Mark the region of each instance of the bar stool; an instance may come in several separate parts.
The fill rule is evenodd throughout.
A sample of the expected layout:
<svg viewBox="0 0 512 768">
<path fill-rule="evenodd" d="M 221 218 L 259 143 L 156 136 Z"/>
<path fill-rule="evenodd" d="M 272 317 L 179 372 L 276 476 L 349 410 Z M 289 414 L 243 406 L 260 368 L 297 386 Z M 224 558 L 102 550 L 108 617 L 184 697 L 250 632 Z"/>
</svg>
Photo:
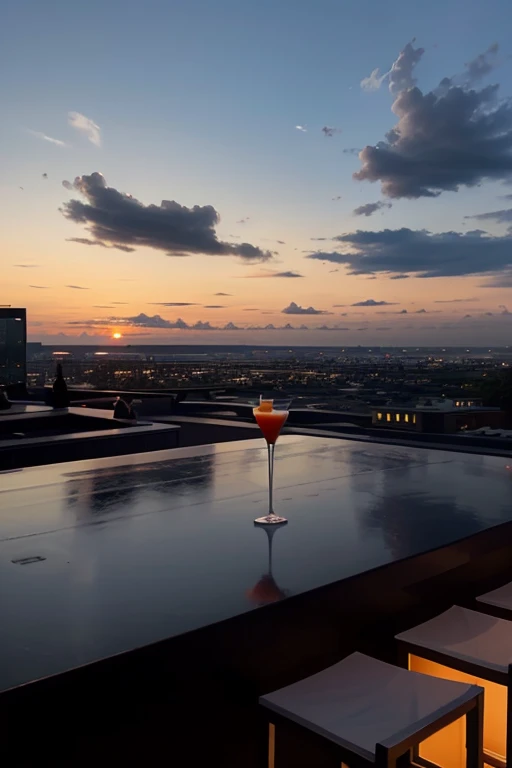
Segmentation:
<svg viewBox="0 0 512 768">
<path fill-rule="evenodd" d="M 409 669 L 442 678 L 479 685 L 485 690 L 484 747 L 484 760 L 487 764 L 501 768 L 505 765 L 512 766 L 512 711 L 511 706 L 512 674 L 512 622 L 460 607 L 455 606 L 439 616 L 397 636 L 401 658 L 404 666 Z"/>
<path fill-rule="evenodd" d="M 354 654 L 319 673 L 259 698 L 262 707 L 265 749 L 262 764 L 277 768 L 288 766 L 295 768 L 339 768 L 341 761 L 354 768 L 373 764 L 379 768 L 392 768 L 404 756 L 407 763 L 417 754 L 419 745 L 452 723 L 461 719 L 466 731 L 466 768 L 483 768 L 483 691 L 479 687 L 438 679 L 399 668 L 359 653 Z M 269 723 L 275 726 L 274 755 L 269 747 Z"/>
<path fill-rule="evenodd" d="M 512 619 L 512 581 L 503 586 L 478 597 L 475 599 L 480 603 L 483 610 L 505 619 Z"/>
</svg>

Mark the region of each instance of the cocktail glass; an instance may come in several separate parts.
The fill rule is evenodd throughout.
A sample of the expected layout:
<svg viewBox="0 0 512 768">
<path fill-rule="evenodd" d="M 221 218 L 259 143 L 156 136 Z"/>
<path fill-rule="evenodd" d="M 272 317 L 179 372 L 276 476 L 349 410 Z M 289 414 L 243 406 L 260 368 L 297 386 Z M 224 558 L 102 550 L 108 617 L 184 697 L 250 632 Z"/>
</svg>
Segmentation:
<svg viewBox="0 0 512 768">
<path fill-rule="evenodd" d="M 273 491 L 274 457 L 275 444 L 278 438 L 282 428 L 288 418 L 289 412 L 290 400 L 278 399 L 267 399 L 261 396 L 259 406 L 253 409 L 253 413 L 267 443 L 268 461 L 269 493 L 269 509 L 267 515 L 256 519 L 254 522 L 261 525 L 273 525 L 286 523 L 287 519 L 275 513 L 273 509 Z"/>
</svg>

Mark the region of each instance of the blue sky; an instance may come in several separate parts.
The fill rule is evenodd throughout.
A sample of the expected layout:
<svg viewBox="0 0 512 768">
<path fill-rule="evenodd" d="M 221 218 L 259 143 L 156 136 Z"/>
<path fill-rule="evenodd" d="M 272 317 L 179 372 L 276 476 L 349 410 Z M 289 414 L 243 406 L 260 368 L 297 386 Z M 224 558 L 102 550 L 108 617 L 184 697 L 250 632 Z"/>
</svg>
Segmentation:
<svg viewBox="0 0 512 768">
<path fill-rule="evenodd" d="M 510 327 L 507 302 L 512 281 L 508 264 L 490 265 L 489 276 L 467 269 L 426 279 L 412 269 L 407 280 L 390 281 L 393 270 L 358 273 L 344 261 L 305 258 L 311 250 L 347 255 L 337 244 L 312 241 L 362 230 L 426 229 L 434 233 L 482 228 L 490 237 L 507 238 L 507 216 L 473 223 L 463 217 L 511 208 L 501 197 L 511 192 L 507 170 L 472 176 L 470 187 L 457 180 L 457 191 L 435 189 L 436 197 L 386 196 L 381 182 L 354 181 L 351 174 L 361 170 L 362 159 L 343 150 L 376 146 L 397 122 L 388 80 L 377 90 L 367 91 L 359 85 L 375 68 L 386 74 L 408 42 L 425 49 L 412 74 L 423 94 L 436 88 L 444 77 L 463 76 L 465 65 L 497 43 L 486 77 L 460 87 L 481 89 L 499 82 L 499 98 L 512 97 L 512 58 L 506 32 L 512 27 L 512 6 L 507 1 L 427 3 L 324 0 L 204 1 L 49 3 L 5 1 L 0 32 L 2 177 L 0 199 L 6 223 L 0 234 L 0 250 L 7 254 L 2 302 L 28 306 L 31 337 L 51 340 L 56 334 L 102 336 L 114 333 L 172 343 L 182 340 L 282 343 L 284 331 L 247 330 L 268 325 L 308 325 L 309 331 L 294 331 L 293 343 L 357 343 L 365 326 L 365 340 L 376 343 L 507 343 Z M 101 171 L 109 187 L 132 195 L 145 206 L 173 199 L 183 207 L 213 206 L 221 217 L 214 230 L 221 243 L 247 242 L 273 258 L 259 262 L 224 247 L 222 256 L 186 250 L 187 258 L 171 258 L 148 238 L 127 253 L 103 245 L 134 241 L 107 239 L 94 248 L 68 239 L 89 237 L 90 223 L 57 210 L 85 192 L 64 189 L 61 182 Z M 188 326 L 207 323 L 219 330 L 197 328 L 187 333 L 173 327 L 178 311 L 163 304 L 189 303 L 178 312 Z M 74 111 L 98 127 L 99 141 L 69 123 Z M 310 308 L 329 316 L 283 317 L 289 307 Z M 353 215 L 356 207 L 379 201 L 386 205 L 369 217 Z M 273 277 L 286 271 L 301 274 L 302 278 Z M 376 304 L 353 310 L 351 306 L 371 299 Z M 324 125 L 337 129 L 331 138 L 321 133 Z M 478 259 L 486 260 L 486 247 L 478 247 Z M 377 312 L 396 312 L 397 317 L 377 317 Z M 230 293 L 218 305 L 215 293 Z M 125 284 L 110 288 L 122 273 Z M 472 301 L 437 305 L 458 298 Z M 222 330 L 231 321 L 239 330 Z M 311 330 L 323 325 L 340 330 Z M 71 283 L 87 290 L 66 288 Z"/>
</svg>

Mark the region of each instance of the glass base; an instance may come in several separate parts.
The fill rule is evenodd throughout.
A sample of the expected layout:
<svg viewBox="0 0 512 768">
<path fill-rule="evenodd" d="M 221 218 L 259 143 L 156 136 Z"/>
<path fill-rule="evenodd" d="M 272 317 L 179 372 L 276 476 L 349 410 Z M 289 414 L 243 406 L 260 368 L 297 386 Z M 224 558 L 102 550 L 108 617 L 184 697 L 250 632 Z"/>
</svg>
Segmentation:
<svg viewBox="0 0 512 768">
<path fill-rule="evenodd" d="M 285 518 L 275 514 L 270 514 L 256 519 L 255 518 L 254 523 L 260 525 L 271 525 L 284 524 L 289 521 Z"/>
</svg>

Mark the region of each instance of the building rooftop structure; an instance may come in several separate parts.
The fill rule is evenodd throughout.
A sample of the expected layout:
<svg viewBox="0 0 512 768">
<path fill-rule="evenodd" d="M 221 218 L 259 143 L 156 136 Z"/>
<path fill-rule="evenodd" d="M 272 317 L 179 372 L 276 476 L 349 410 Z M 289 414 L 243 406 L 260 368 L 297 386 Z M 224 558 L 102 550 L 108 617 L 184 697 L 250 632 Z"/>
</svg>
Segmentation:
<svg viewBox="0 0 512 768">
<path fill-rule="evenodd" d="M 275 506 L 290 522 L 279 529 L 254 528 L 253 520 L 267 510 L 266 450 L 262 439 L 36 467 L 3 474 L 0 520 L 0 614 L 0 708 L 6 724 L 3 748 L 6 756 L 19 751 L 21 735 L 29 729 L 32 737 L 23 744 L 23 759 L 85 766 L 99 753 L 112 764 L 149 764 L 168 744 L 169 717 L 185 741 L 189 765 L 198 765 L 214 753 L 224 764 L 256 767 L 258 733 L 257 696 L 322 669 L 353 650 L 386 654 L 385 628 L 411 619 L 411 611 L 425 612 L 502 576 L 512 558 L 512 486 L 505 460 L 495 457 L 327 438 L 283 435 L 276 449 Z M 93 705 L 95 717 L 85 740 L 83 732 Z M 493 505 L 488 504 L 488 483 L 493 482 Z M 50 723 L 59 722 L 59 739 Z M 192 735 L 204 734 L 197 746 Z"/>
</svg>

